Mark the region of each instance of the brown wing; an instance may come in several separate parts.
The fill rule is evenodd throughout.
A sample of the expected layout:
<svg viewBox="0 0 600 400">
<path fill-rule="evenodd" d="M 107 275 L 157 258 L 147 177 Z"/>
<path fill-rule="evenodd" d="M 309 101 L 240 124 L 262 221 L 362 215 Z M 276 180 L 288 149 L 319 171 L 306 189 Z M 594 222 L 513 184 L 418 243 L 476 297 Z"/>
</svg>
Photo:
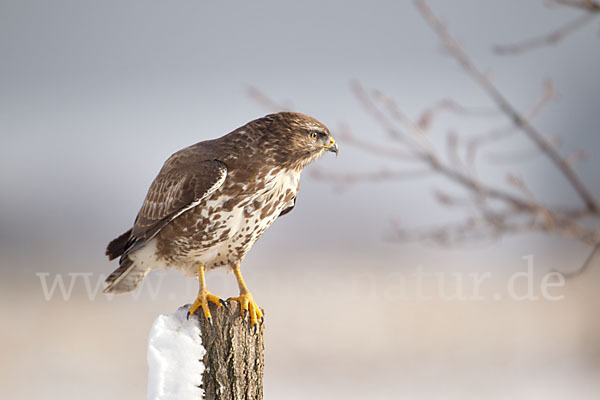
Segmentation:
<svg viewBox="0 0 600 400">
<path fill-rule="evenodd" d="M 217 160 L 207 160 L 189 164 L 167 163 L 160 172 L 151 185 L 145 200 L 137 216 L 125 254 L 130 253 L 144 244 L 151 239 L 168 223 L 186 211 L 196 206 L 204 199 L 221 187 L 227 175 L 227 168 L 225 164 Z"/>
</svg>

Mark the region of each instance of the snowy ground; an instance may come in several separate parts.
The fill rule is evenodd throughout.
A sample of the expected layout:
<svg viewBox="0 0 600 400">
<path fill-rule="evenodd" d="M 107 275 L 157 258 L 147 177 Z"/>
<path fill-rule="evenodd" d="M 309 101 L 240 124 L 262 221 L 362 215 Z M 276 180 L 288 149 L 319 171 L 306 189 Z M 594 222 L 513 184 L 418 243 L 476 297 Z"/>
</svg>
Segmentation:
<svg viewBox="0 0 600 400">
<path fill-rule="evenodd" d="M 569 281 L 560 293 L 566 295 L 562 301 L 531 301 L 493 300 L 496 286 L 486 286 L 482 292 L 486 301 L 444 301 L 437 297 L 421 301 L 410 296 L 416 284 L 407 279 L 408 296 L 406 300 L 394 296 L 395 277 L 381 268 L 372 270 L 372 281 L 362 279 L 359 287 L 366 290 L 358 295 L 354 278 L 365 272 L 344 262 L 344 271 L 333 267 L 311 270 L 292 265 L 269 275 L 256 263 L 249 269 L 247 280 L 261 306 L 265 308 L 265 399 L 342 399 L 347 400 L 404 398 L 409 399 L 487 400 L 530 399 L 558 400 L 566 398 L 596 400 L 600 391 L 600 321 L 598 317 L 600 270 L 591 270 L 585 278 Z M 168 275 L 156 299 L 150 298 L 149 287 L 144 287 L 139 297 L 119 296 L 89 300 L 80 279 L 69 302 L 57 296 L 46 302 L 38 281 L 33 286 L 31 276 L 13 276 L 0 282 L 0 314 L 4 317 L 0 329 L 0 399 L 141 399 L 148 394 L 148 340 L 151 329 L 165 334 L 181 324 L 183 313 L 175 321 L 158 315 L 171 313 L 197 295 L 197 283 L 173 273 Z M 214 273 L 207 276 L 211 291 L 224 297 L 235 294 L 238 288 L 230 274 Z M 436 289 L 426 284 L 424 291 L 429 294 Z M 498 275 L 496 284 L 501 286 L 506 282 Z M 182 342 L 182 354 L 190 353 Z M 183 364 L 169 364 L 176 369 Z M 179 371 L 191 375 L 191 370 Z"/>
</svg>

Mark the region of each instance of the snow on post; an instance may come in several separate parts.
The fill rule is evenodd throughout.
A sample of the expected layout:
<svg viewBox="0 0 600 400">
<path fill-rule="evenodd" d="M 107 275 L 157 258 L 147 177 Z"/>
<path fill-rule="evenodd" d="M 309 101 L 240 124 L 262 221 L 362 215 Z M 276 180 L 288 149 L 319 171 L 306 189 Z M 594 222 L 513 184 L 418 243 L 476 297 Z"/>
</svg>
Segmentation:
<svg viewBox="0 0 600 400">
<path fill-rule="evenodd" d="M 203 359 L 206 352 L 202 344 L 200 328 L 196 320 L 186 320 L 187 308 L 181 307 L 175 313 L 167 315 L 160 315 L 155 321 L 150 331 L 147 358 L 149 368 L 147 398 L 149 400 L 164 400 L 179 399 L 183 400 L 202 399 L 203 393 L 201 387 L 204 368 Z"/>
<path fill-rule="evenodd" d="M 264 346 L 263 337 L 265 326 L 261 326 L 255 334 L 248 326 L 248 322 L 240 316 L 238 302 L 232 301 L 223 307 L 210 306 L 214 325 L 208 325 L 203 317 L 193 316 L 186 320 L 187 306 L 180 307 L 174 314 L 161 315 L 155 320 L 149 336 L 148 353 L 148 363 L 149 369 L 147 399 L 154 400 L 245 399 L 263 399 Z"/>
</svg>

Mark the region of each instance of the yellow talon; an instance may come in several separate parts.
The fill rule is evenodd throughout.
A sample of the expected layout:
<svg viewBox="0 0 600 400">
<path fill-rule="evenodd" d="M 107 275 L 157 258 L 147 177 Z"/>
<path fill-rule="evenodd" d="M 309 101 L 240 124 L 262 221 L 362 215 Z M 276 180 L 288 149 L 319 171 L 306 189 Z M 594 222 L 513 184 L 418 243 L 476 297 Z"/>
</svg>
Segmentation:
<svg viewBox="0 0 600 400">
<path fill-rule="evenodd" d="M 240 296 L 231 298 L 231 299 L 240 303 L 240 313 L 244 316 L 249 315 L 250 321 L 250 325 L 253 326 L 257 324 L 263 318 L 263 314 L 259 307 L 253 299 L 251 293 L 240 294 Z"/>
<path fill-rule="evenodd" d="M 197 298 L 189 309 L 188 316 L 194 314 L 198 308 L 202 308 L 205 317 L 210 323 L 212 316 L 209 307 L 209 301 L 219 306 L 223 305 L 221 304 L 222 300 L 217 296 L 211 293 L 206 289 L 201 289 L 198 294 Z"/>
<path fill-rule="evenodd" d="M 207 290 L 205 286 L 204 267 L 200 264 L 198 267 L 198 276 L 200 287 L 197 297 L 192 305 L 188 311 L 187 317 L 194 314 L 198 308 L 202 308 L 206 320 L 212 323 L 212 316 L 209 307 L 209 301 L 221 307 L 223 301 L 217 296 L 211 293 Z"/>
</svg>

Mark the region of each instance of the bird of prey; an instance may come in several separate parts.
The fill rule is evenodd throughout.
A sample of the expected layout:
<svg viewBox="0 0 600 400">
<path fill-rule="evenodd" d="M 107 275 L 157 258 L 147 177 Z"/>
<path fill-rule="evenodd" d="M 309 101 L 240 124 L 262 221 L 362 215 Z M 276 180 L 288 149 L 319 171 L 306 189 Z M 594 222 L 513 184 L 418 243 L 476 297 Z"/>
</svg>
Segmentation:
<svg viewBox="0 0 600 400">
<path fill-rule="evenodd" d="M 132 228 L 108 244 L 106 254 L 110 260 L 120 257 L 119 266 L 106 280 L 105 293 L 125 293 L 135 289 L 150 270 L 173 268 L 190 277 L 198 277 L 199 291 L 196 299 L 189 309 L 188 317 L 200 307 L 206 319 L 211 322 L 209 302 L 221 305 L 223 300 L 207 290 L 204 275 L 206 271 L 220 267 L 232 269 L 239 287 L 239 296 L 232 299 L 240 303 L 242 315 L 248 314 L 252 327 L 263 317 L 244 281 L 240 270 L 240 263 L 256 241 L 277 218 L 290 212 L 294 207 L 302 169 L 328 151 L 338 154 L 338 147 L 326 126 L 313 118 L 299 113 L 281 112 L 256 119 L 218 139 L 203 141 L 182 149 L 169 157 L 152 183 Z"/>
</svg>

